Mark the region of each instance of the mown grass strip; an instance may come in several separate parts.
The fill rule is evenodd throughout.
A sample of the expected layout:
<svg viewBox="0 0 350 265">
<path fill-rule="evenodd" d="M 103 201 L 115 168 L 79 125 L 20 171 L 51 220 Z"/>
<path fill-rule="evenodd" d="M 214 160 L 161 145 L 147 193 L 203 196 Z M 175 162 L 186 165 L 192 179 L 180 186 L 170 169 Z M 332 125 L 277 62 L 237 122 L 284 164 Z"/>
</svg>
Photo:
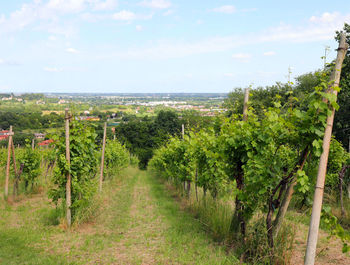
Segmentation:
<svg viewBox="0 0 350 265">
<path fill-rule="evenodd" d="M 226 254 L 225 247 L 217 244 L 212 240 L 204 230 L 202 226 L 193 216 L 186 212 L 181 210 L 179 204 L 170 195 L 161 182 L 146 172 L 143 176 L 151 187 L 151 194 L 157 204 L 159 213 L 164 216 L 167 222 L 169 227 L 166 232 L 165 236 L 168 243 L 163 248 L 164 254 L 168 255 L 170 260 L 171 260 L 175 263 L 184 264 L 239 264 L 239 262 L 233 254 Z"/>
</svg>

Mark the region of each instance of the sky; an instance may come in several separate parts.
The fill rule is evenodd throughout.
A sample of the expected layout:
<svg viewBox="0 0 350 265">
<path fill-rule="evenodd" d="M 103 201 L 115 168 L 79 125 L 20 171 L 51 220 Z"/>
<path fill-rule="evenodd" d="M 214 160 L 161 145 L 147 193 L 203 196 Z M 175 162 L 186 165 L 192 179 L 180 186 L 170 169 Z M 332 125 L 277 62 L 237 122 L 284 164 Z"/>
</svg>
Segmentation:
<svg viewBox="0 0 350 265">
<path fill-rule="evenodd" d="M 347 0 L 272 1 L 195 0 L 10 0 L 0 0 L 0 92 L 9 92 L 20 93 L 26 92 L 119 93 L 177 93 L 182 92 L 189 93 L 230 92 L 236 87 L 273 85 L 277 82 L 287 82 L 289 67 L 291 71 L 292 82 L 296 76 L 322 68 L 326 46 L 330 47 L 326 57 L 328 62 L 335 58 L 337 45 L 334 39 L 335 30 L 341 30 L 345 22 L 350 23 L 350 5 Z"/>
</svg>

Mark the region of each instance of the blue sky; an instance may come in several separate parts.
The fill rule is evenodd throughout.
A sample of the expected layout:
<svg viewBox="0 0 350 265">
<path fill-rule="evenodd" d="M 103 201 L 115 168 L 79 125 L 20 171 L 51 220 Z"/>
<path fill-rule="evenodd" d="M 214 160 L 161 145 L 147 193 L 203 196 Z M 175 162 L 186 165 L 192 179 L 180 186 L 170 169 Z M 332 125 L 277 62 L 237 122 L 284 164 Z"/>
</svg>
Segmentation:
<svg viewBox="0 0 350 265">
<path fill-rule="evenodd" d="M 288 66 L 292 67 L 292 77 L 321 68 L 326 45 L 330 46 L 328 61 L 334 58 L 337 44 L 334 40 L 334 31 L 342 28 L 344 22 L 350 23 L 350 6 L 347 1 L 298 1 L 293 1 L 173 0 L 26 0 L 0 0 L 0 92 L 95 92 L 99 93 L 162 92 L 229 92 L 235 87 L 272 85 L 277 81 L 287 82 Z"/>
</svg>

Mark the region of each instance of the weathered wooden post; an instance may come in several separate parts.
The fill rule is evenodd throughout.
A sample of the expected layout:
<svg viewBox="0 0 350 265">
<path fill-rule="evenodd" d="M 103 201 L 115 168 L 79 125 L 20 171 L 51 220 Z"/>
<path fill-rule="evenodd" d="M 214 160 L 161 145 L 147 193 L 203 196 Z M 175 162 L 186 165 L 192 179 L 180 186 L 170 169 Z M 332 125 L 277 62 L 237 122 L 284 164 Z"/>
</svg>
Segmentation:
<svg viewBox="0 0 350 265">
<path fill-rule="evenodd" d="M 313 265 L 315 261 L 316 249 L 322 205 L 326 172 L 329 152 L 330 142 L 331 140 L 333 123 L 334 119 L 335 110 L 332 106 L 332 113 L 327 118 L 322 148 L 323 150 L 320 159 L 316 184 L 310 224 L 305 258 L 304 265 Z M 339 85 L 342 64 L 348 48 L 345 35 L 342 33 L 340 37 L 339 45 L 338 50 L 335 66 L 330 79 L 331 83 L 327 92 L 328 93 L 337 96 L 337 89 L 336 89 Z"/>
<path fill-rule="evenodd" d="M 70 171 L 67 172 L 66 193 L 66 212 L 67 224 L 69 228 L 71 225 L 71 177 Z M 69 114 L 69 110 L 67 107 L 65 110 L 65 128 L 66 148 L 66 158 L 69 170 L 70 170 L 70 152 L 69 127 L 70 119 Z"/>
<path fill-rule="evenodd" d="M 243 121 L 246 121 L 248 116 L 248 109 L 249 93 L 250 89 L 248 86 L 245 90 L 244 100 L 243 115 Z"/>
<path fill-rule="evenodd" d="M 10 173 L 10 169 L 11 155 L 12 141 L 12 137 L 13 133 L 12 130 L 12 126 L 10 126 L 8 142 L 8 154 L 7 158 L 6 173 L 5 183 L 5 187 L 4 196 L 6 200 L 8 196 L 8 194 L 9 179 Z"/>
<path fill-rule="evenodd" d="M 104 156 L 105 152 L 106 136 L 106 130 L 107 124 L 105 121 L 104 126 L 104 132 L 103 139 L 102 152 L 101 159 L 100 174 L 99 187 L 99 191 L 102 192 L 103 173 L 104 169 Z"/>
<path fill-rule="evenodd" d="M 15 148 L 14 143 L 12 138 L 11 140 L 11 145 L 12 155 L 14 170 L 15 177 L 13 193 L 13 197 L 15 197 L 16 192 L 18 188 L 18 174 L 16 164 L 15 152 Z"/>
<path fill-rule="evenodd" d="M 17 173 L 16 161 L 15 154 L 15 148 L 14 143 L 12 138 L 11 141 L 11 147 L 12 153 L 13 163 L 15 176 Z"/>
<path fill-rule="evenodd" d="M 111 129 L 113 134 L 113 140 L 116 140 L 115 127 L 111 127 L 113 128 Z"/>
</svg>

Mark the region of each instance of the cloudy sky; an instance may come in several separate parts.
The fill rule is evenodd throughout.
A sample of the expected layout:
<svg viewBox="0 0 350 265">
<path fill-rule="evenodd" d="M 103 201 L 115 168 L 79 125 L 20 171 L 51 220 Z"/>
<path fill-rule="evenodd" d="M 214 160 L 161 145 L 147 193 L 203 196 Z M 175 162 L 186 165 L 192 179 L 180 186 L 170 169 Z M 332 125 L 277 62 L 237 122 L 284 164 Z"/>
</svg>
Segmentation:
<svg viewBox="0 0 350 265">
<path fill-rule="evenodd" d="M 328 61 L 334 58 L 337 44 L 334 40 L 334 31 L 342 28 L 344 22 L 350 23 L 350 6 L 347 1 L 313 1 L 281 1 L 187 0 L 20 0 L 0 0 L 0 92 L 158 92 L 229 92 L 235 87 L 269 85 L 278 81 L 287 82 L 288 66 L 292 67 L 292 77 L 307 72 L 322 68 L 325 46 L 330 46 Z"/>
</svg>

